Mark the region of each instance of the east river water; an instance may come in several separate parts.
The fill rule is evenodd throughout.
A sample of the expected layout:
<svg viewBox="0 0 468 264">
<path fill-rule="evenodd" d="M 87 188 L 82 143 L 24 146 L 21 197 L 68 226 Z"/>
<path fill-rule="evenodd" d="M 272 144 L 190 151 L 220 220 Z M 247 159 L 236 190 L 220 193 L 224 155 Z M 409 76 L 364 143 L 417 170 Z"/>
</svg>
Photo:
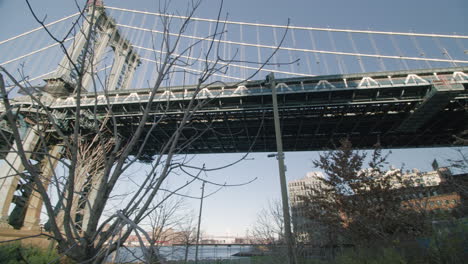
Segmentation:
<svg viewBox="0 0 468 264">
<path fill-rule="evenodd" d="M 199 246 L 198 259 L 238 259 L 242 257 L 233 257 L 232 255 L 241 252 L 247 252 L 251 250 L 251 246 L 246 245 L 244 246 L 235 245 L 231 246 L 227 245 L 202 245 L 204 246 Z M 115 258 L 116 262 L 136 262 L 141 261 L 143 255 L 140 247 L 130 247 L 126 248 L 121 248 Z M 185 256 L 185 246 L 165 246 L 160 248 L 160 254 L 168 260 L 184 260 Z M 195 246 L 190 246 L 188 252 L 188 260 L 195 260 Z M 112 254 L 111 259 L 115 257 Z"/>
</svg>

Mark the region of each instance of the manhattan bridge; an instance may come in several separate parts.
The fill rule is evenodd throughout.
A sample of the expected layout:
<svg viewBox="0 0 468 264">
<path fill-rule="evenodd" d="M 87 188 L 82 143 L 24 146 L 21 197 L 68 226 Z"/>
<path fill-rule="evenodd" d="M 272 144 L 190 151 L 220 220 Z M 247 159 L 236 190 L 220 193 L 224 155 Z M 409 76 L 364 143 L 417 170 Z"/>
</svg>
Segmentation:
<svg viewBox="0 0 468 264">
<path fill-rule="evenodd" d="M 181 153 L 271 152 L 276 150 L 273 112 L 272 88 L 276 92 L 284 151 L 320 150 L 333 148 L 341 138 L 349 138 L 356 148 L 369 148 L 378 143 L 385 148 L 405 148 L 451 146 L 467 134 L 468 36 L 463 35 L 392 32 L 266 24 L 196 17 L 192 17 L 184 31 L 170 32 L 161 18 L 169 17 L 172 25 L 180 26 L 188 17 L 105 6 L 96 10 L 94 28 L 90 22 L 91 12 L 84 14 L 76 13 L 45 25 L 49 32 L 63 41 L 59 43 L 50 37 L 42 26 L 0 41 L 0 66 L 8 71 L 12 78 L 4 78 L 10 106 L 16 116 L 24 150 L 33 153 L 42 134 L 33 132 L 40 125 L 47 133 L 47 139 L 53 146 L 49 150 L 50 156 L 61 157 L 66 150 L 60 144 L 61 134 L 73 129 L 77 108 L 81 111 L 83 133 L 110 118 L 121 139 L 131 137 L 150 102 L 149 114 L 154 122 L 149 122 L 144 126 L 146 143 L 141 151 L 146 158 L 157 154 L 175 131 L 193 95 L 200 106 L 193 114 L 190 129 L 184 130 L 177 143 Z M 14 135 L 5 114 L 7 107 L 2 100 L 0 104 L 1 157 L 7 161 L 1 164 L 0 175 L 1 188 L 0 207 L 3 221 L 7 218 L 19 183 L 18 176 L 8 177 L 24 170 L 12 143 Z M 167 51 L 161 40 L 162 35 L 181 39 L 172 54 L 185 62 L 176 64 L 161 82 L 161 87 L 154 94 L 151 88 L 157 79 L 161 59 Z M 20 226 L 31 229 L 37 228 L 42 202 L 37 196 L 31 195 Z M 197 83 L 206 64 L 215 63 L 222 69 L 211 73 L 206 85 L 198 90 Z M 57 161 L 40 168 L 45 178 L 50 177 Z M 76 88 L 78 73 L 74 65 L 82 66 L 86 72 L 81 78 L 80 92 Z M 56 122 L 54 126 L 37 117 L 51 113 Z M 205 56 L 214 42 L 217 50 L 215 55 Z M 91 60 L 83 60 L 90 46 L 94 52 Z M 41 155 L 30 155 L 41 165 Z M 219 57 L 236 59 L 218 61 Z M 188 52 L 184 47 L 197 46 Z M 275 78 L 265 78 L 272 72 Z M 70 56 L 64 56 L 64 48 Z"/>
</svg>

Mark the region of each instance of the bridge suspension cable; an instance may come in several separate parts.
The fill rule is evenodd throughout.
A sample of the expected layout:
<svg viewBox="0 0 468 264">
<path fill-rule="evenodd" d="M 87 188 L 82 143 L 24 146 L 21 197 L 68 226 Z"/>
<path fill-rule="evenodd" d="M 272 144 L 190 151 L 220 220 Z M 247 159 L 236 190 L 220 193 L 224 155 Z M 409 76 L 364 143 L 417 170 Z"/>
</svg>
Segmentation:
<svg viewBox="0 0 468 264">
<path fill-rule="evenodd" d="M 8 64 L 19 60 L 33 55 L 51 48 L 57 46 L 61 44 L 62 43 L 54 43 L 52 44 L 37 50 L 31 52 L 20 56 L 10 60 L 6 61 L 0 63 L 0 66 L 3 66 Z M 64 40 L 64 43 L 74 39 L 74 37 L 71 37 Z"/>
<path fill-rule="evenodd" d="M 19 38 L 40 30 L 45 28 L 41 26 L 26 32 L 22 33 L 18 35 L 2 41 L 0 41 L 0 45 L 4 44 L 8 42 Z M 45 27 L 48 27 L 61 22 L 67 20 L 80 14 L 81 13 L 76 13 L 58 20 L 52 22 L 45 25 Z"/>
<path fill-rule="evenodd" d="M 28 79 L 21 82 L 19 82 L 23 84 L 27 82 L 31 82 L 45 77 L 50 75 L 56 72 L 56 70 L 53 70 L 48 72 L 32 78 L 28 78 Z M 106 67 L 96 70 L 96 73 L 98 73 L 106 70 L 111 68 L 111 66 L 106 66 Z"/>
<path fill-rule="evenodd" d="M 228 66 L 252 70 L 258 70 L 258 67 L 247 66 L 243 65 L 226 62 L 222 61 L 216 62 L 213 60 L 206 59 L 208 60 L 202 60 L 211 63 L 217 63 L 221 65 L 226 65 Z M 317 76 L 315 75 L 298 73 L 294 72 L 283 71 L 263 68 L 264 69 L 260 69 L 260 71 L 264 71 L 278 73 L 297 76 L 310 77 Z M 158 53 L 165 54 L 166 52 L 154 49 L 133 45 L 134 48 L 145 50 Z M 200 60 L 199 58 L 173 53 L 173 56 L 196 61 L 196 60 Z M 147 59 L 143 58 L 144 60 L 151 61 L 153 62 L 154 60 Z M 231 78 L 235 78 L 233 77 L 228 77 Z"/>
<path fill-rule="evenodd" d="M 286 47 L 282 46 L 278 48 L 277 46 L 261 44 L 257 44 L 242 42 L 226 40 L 216 39 L 211 39 L 211 41 L 228 44 L 234 45 L 256 47 L 270 49 L 276 49 L 290 51 L 296 51 L 310 53 L 317 53 L 337 55 L 341 55 L 350 56 L 379 58 L 392 59 L 406 60 L 427 61 L 441 62 L 454 63 L 468 63 L 468 60 L 456 60 L 436 58 L 428 58 L 412 57 L 400 55 L 383 55 L 377 54 L 357 53 L 353 52 L 331 51 L 311 49 L 299 48 Z M 171 36 L 180 36 L 185 38 L 189 38 L 199 40 L 208 40 L 208 37 L 201 37 L 175 33 L 168 33 L 158 30 L 143 28 L 122 24 L 116 24 L 121 27 L 126 28 L 145 31 L 153 33 L 164 34 L 168 34 Z"/>
<path fill-rule="evenodd" d="M 286 29 L 308 30 L 311 31 L 323 31 L 351 33 L 375 34 L 386 35 L 414 36 L 421 37 L 453 38 L 458 39 L 468 39 L 468 36 L 464 35 L 431 34 L 423 33 L 394 32 L 384 31 L 364 30 L 342 29 L 326 28 L 314 27 L 296 26 L 290 25 L 290 26 L 270 24 L 259 23 L 245 22 L 224 20 L 220 21 L 213 19 L 200 18 L 194 17 L 190 17 L 190 20 L 196 21 L 211 22 L 218 22 L 227 24 L 242 25 L 264 27 Z M 155 12 L 151 12 L 128 9 L 115 7 L 106 6 L 107 9 L 115 10 L 119 11 L 136 13 L 150 15 L 159 16 L 182 19 L 188 19 L 189 17 L 185 16 L 169 14 L 164 14 Z"/>
<path fill-rule="evenodd" d="M 246 80 L 243 78 L 241 78 L 227 75 L 223 74 L 214 73 L 211 75 L 222 77 L 228 78 L 240 81 Z M 193 69 L 193 68 L 176 65 L 173 66 L 173 67 L 181 69 L 188 71 L 200 73 L 204 71 L 201 70 Z M 141 58 L 142 60 L 154 63 L 156 63 L 156 60 L 145 58 Z"/>
<path fill-rule="evenodd" d="M 187 53 L 179 52 L 176 46 L 173 55 L 190 62 L 190 65 L 177 65 L 177 69 L 182 69 L 189 74 L 187 79 L 176 76 L 182 72 L 177 70 L 172 73 L 171 82 L 182 79 L 190 83 L 191 77 L 196 82 L 195 73 L 203 72 L 202 62 L 217 63 L 225 68 L 213 76 L 234 80 L 242 80 L 257 70 L 292 76 L 310 77 L 319 74 L 343 74 L 362 71 L 371 68 L 380 68 L 382 71 L 419 68 L 423 63 L 428 67 L 444 67 L 446 63 L 455 66 L 468 64 L 465 47 L 468 36 L 460 35 L 411 33 L 292 26 L 210 19 L 142 11 L 113 7 L 106 7 L 109 11 L 109 15 L 113 15 L 120 32 L 138 52 L 143 64 L 135 73 L 139 75 L 132 87 L 142 87 L 142 83 L 152 78 L 154 58 L 149 53 L 164 54 L 163 48 L 148 48 L 148 43 L 159 44 L 159 38 L 152 39 L 153 34 L 184 38 L 181 45 L 199 45 L 198 49 L 190 49 Z M 26 81 L 37 80 L 51 73 L 51 67 L 56 67 L 56 56 L 60 57 L 62 53 L 56 51 L 58 44 L 43 40 L 47 35 L 40 31 L 43 27 L 36 28 L 0 42 L 0 48 L 6 51 L 15 45 L 15 53 L 1 52 L 6 57 L 0 59 L 0 65 L 12 68 L 25 66 L 36 71 L 29 76 L 39 76 Z M 158 24 L 159 17 L 168 17 L 178 19 L 189 19 L 194 21 L 193 26 L 183 34 L 162 30 L 163 25 Z M 217 60 L 216 55 L 205 57 L 203 53 L 208 49 L 209 42 L 218 43 L 218 48 L 223 58 L 231 58 L 232 51 L 237 60 Z M 68 32 L 68 23 L 60 23 L 81 14 L 76 13 L 47 24 L 47 27 L 54 26 L 54 30 Z M 258 69 L 257 65 L 262 61 L 262 53 L 266 54 L 277 49 L 278 51 L 266 68 Z M 290 29 L 285 42 L 278 48 L 279 31 L 286 28 Z M 114 59 L 112 54 L 98 62 L 107 66 Z M 213 23 L 225 24 L 223 29 L 213 33 Z M 17 44 L 28 45 L 24 49 L 18 48 Z M 253 58 L 256 54 L 258 60 L 250 61 L 246 58 Z M 33 42 L 20 38 L 28 36 Z M 222 34 L 225 36 L 213 37 L 213 34 Z M 64 40 L 68 42 L 75 37 L 71 37 Z M 262 39 L 258 30 L 262 30 Z M 199 23 L 204 25 L 197 29 Z M 147 21 L 151 17 L 154 21 Z M 48 62 L 50 67 L 44 64 Z M 230 30 L 228 35 L 227 26 Z"/>
</svg>

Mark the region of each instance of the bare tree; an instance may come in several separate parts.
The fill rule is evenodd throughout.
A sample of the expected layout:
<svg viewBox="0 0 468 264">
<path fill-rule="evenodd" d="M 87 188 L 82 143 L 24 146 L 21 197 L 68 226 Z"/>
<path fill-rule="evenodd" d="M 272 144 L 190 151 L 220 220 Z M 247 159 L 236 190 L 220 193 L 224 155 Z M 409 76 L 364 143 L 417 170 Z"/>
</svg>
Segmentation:
<svg viewBox="0 0 468 264">
<path fill-rule="evenodd" d="M 250 230 L 250 238 L 253 243 L 263 245 L 258 245 L 253 248 L 251 253 L 255 255 L 269 255 L 268 263 L 285 263 L 287 260 L 287 247 L 285 246 L 284 223 L 282 204 L 278 199 L 273 201 L 270 201 L 268 207 L 261 210 L 258 214 L 255 222 Z M 295 248 L 297 254 L 297 248 Z"/>
<path fill-rule="evenodd" d="M 284 239 L 284 226 L 282 212 L 282 206 L 280 201 L 270 201 L 268 207 L 269 208 L 264 208 L 258 213 L 256 221 L 252 227 L 251 234 L 254 240 L 262 244 L 269 244 L 273 245 L 278 244 L 282 244 Z"/>
<path fill-rule="evenodd" d="M 177 228 L 177 233 L 175 237 L 173 238 L 179 243 L 183 245 L 184 253 L 184 263 L 187 263 L 188 259 L 189 251 L 190 247 L 194 245 L 197 241 L 197 222 L 195 221 L 195 217 L 193 213 L 188 215 L 187 216 L 184 220 L 185 221 L 180 222 Z"/>
<path fill-rule="evenodd" d="M 209 170 L 204 167 L 188 166 L 189 159 L 185 156 L 179 156 L 191 143 L 211 129 L 209 124 L 201 131 L 195 116 L 211 99 L 198 97 L 204 88 L 224 84 L 212 78 L 217 74 L 223 74 L 236 57 L 224 58 L 220 52 L 220 41 L 226 32 L 222 17 L 222 1 L 218 12 L 214 32 L 182 48 L 183 33 L 190 27 L 193 16 L 200 6 L 200 1 L 189 1 L 185 14 L 179 22 L 174 22 L 174 16 L 170 14 L 168 3 L 161 4 L 159 22 L 164 29 L 157 42 L 161 52 L 154 53 L 156 73 L 146 104 L 140 105 L 141 114 L 137 117 L 124 120 L 115 112 L 116 107 L 111 101 L 109 82 L 101 79 L 95 73 L 99 45 L 92 40 L 110 23 L 103 24 L 104 9 L 97 0 L 88 1 L 87 6 L 80 10 L 80 19 L 89 26 L 76 30 L 78 23 L 62 38 L 51 33 L 26 0 L 34 17 L 61 47 L 66 59 L 62 66 L 71 68 L 70 80 L 65 80 L 61 77 L 49 82 L 45 90 L 29 86 L 26 75 L 19 81 L 4 68 L 0 67 L 0 92 L 3 106 L 0 115 L 11 131 L 0 131 L 8 149 L 6 161 L 12 169 L 8 177 L 17 181 L 21 178 L 29 183 L 30 197 L 36 197 L 35 208 L 40 208 L 42 203 L 47 213 L 51 237 L 57 243 L 58 251 L 81 263 L 101 263 L 134 232 L 142 239 L 152 240 L 150 235 L 139 225 L 160 207 L 153 204 L 155 198 L 162 192 L 167 193 L 161 203 L 194 182 L 199 181 L 201 173 Z M 156 94 L 161 91 L 163 84 L 176 72 L 182 72 L 184 76 L 195 75 L 197 80 L 181 105 L 174 128 L 158 149 L 148 152 L 149 144 L 154 141 L 152 134 L 160 125 L 169 121 L 168 109 L 171 104 L 170 99 L 162 103 L 155 100 Z M 126 195 L 119 205 L 109 209 L 110 201 L 119 195 L 115 188 L 130 167 L 143 160 L 150 166 L 134 191 Z M 62 93 L 67 92 L 73 103 L 67 111 L 61 112 L 51 108 L 49 102 L 56 99 L 51 91 Z M 64 41 L 75 31 L 84 38 L 82 51 L 79 55 L 70 53 Z M 168 190 L 163 187 L 168 178 L 179 173 L 185 174 L 189 179 L 186 183 Z M 144 248 L 145 261 L 163 261 L 155 247 Z M 93 96 L 92 106 L 85 108 L 82 95 L 86 90 L 86 83 L 90 83 Z M 193 49 L 200 49 L 202 43 L 208 43 L 200 57 L 194 58 L 188 56 Z M 276 48 L 264 62 L 257 62 L 258 70 L 245 79 L 250 79 L 271 60 Z M 196 72 L 183 70 L 197 62 L 204 67 Z M 18 90 L 27 95 L 17 101 L 12 92 Z M 54 170 L 58 162 L 64 169 L 64 174 Z M 57 200 L 53 199 L 48 189 L 52 189 Z M 99 94 L 98 86 L 103 84 L 104 90 Z M 188 130 L 197 132 L 187 137 Z M 98 104 L 105 102 L 104 108 Z"/>
</svg>

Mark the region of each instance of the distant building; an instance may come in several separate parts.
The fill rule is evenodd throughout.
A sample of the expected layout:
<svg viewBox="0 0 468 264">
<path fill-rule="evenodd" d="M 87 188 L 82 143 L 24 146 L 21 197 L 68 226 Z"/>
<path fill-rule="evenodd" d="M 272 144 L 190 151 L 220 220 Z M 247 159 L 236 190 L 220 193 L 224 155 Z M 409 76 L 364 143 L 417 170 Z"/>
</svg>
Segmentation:
<svg viewBox="0 0 468 264">
<path fill-rule="evenodd" d="M 138 236 L 134 233 L 128 237 L 125 243 L 126 246 L 139 246 L 142 242 L 145 246 L 149 246 L 152 242 L 153 243 L 158 246 L 163 246 L 172 245 L 175 241 L 177 239 L 178 233 L 173 230 L 172 228 L 168 228 L 163 230 L 157 228 L 153 230 L 153 234 L 150 230 L 145 232 L 150 236 L 151 241 L 148 241 L 147 237 L 140 233 Z"/>
<path fill-rule="evenodd" d="M 402 180 L 395 179 L 392 188 L 395 198 L 399 199 L 403 208 L 420 211 L 428 214 L 429 219 L 437 219 L 437 215 L 451 215 L 457 217 L 463 217 L 467 215 L 466 200 L 467 196 L 466 187 L 468 184 L 468 174 L 452 175 L 449 169 L 445 168 L 436 168 L 436 170 L 428 172 L 422 173 L 416 169 L 402 173 L 398 173 Z M 295 234 L 299 242 L 307 242 L 318 246 L 324 245 L 329 241 L 328 236 L 327 228 L 320 224 L 307 214 L 307 208 L 313 205 L 307 203 L 306 197 L 312 194 L 314 189 L 316 190 L 324 187 L 324 183 L 319 179 L 324 177 L 321 172 L 309 172 L 304 178 L 292 181 L 288 183 L 293 225 Z M 395 169 L 390 172 L 400 172 Z"/>
<path fill-rule="evenodd" d="M 441 168 L 436 170 L 422 173 L 418 169 L 414 169 L 410 172 L 408 171 L 400 176 L 402 176 L 403 184 L 395 180 L 393 186 L 396 190 L 403 187 L 426 187 L 437 186 L 446 181 L 451 175 L 450 171 L 446 168 Z"/>
<path fill-rule="evenodd" d="M 327 233 L 324 227 L 318 224 L 318 222 L 311 220 L 307 215 L 307 207 L 310 206 L 306 202 L 304 198 L 312 194 L 314 189 L 319 189 L 323 186 L 323 182 L 319 179 L 324 177 L 321 172 L 308 172 L 305 177 L 297 180 L 291 181 L 288 183 L 289 193 L 289 198 L 291 206 L 292 216 L 292 222 L 296 239 L 300 242 L 309 242 L 321 244 L 325 242 L 326 240 Z"/>
<path fill-rule="evenodd" d="M 402 206 L 405 208 L 424 211 L 430 215 L 435 215 L 434 219 L 437 219 L 436 215 L 444 214 L 445 215 L 451 215 L 458 218 L 467 216 L 467 196 L 468 174 L 462 174 L 452 175 L 450 171 L 446 168 L 440 168 L 435 171 L 428 172 L 427 175 L 434 177 L 439 184 L 435 185 L 431 181 L 429 177 L 425 178 L 430 180 L 428 182 L 422 181 L 418 182 L 411 188 L 406 188 L 406 191 L 401 192 Z M 440 177 L 440 181 L 437 180 L 437 176 Z"/>
<path fill-rule="evenodd" d="M 211 239 L 203 239 L 199 242 L 202 244 L 224 244 L 226 243 L 225 240 Z"/>
<path fill-rule="evenodd" d="M 243 237 L 236 237 L 234 241 L 234 244 L 253 244 L 252 239 Z"/>
</svg>

